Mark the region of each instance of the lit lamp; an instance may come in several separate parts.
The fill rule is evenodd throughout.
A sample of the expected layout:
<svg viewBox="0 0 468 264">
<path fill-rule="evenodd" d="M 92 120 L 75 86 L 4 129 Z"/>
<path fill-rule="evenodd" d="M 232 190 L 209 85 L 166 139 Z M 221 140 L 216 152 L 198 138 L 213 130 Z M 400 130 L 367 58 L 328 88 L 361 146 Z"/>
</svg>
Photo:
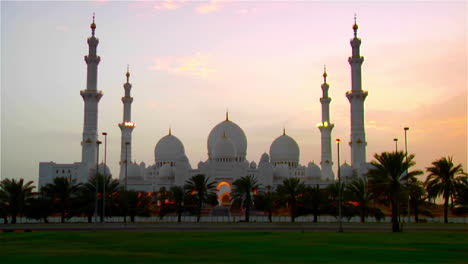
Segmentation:
<svg viewBox="0 0 468 264">
<path fill-rule="evenodd" d="M 338 171 L 337 169 L 338 181 L 339 184 L 338 189 L 338 215 L 339 213 L 338 222 L 338 232 L 343 232 L 342 223 L 342 214 L 341 209 L 342 211 L 341 204 L 341 186 L 340 167 L 340 145 L 341 141 L 340 139 L 336 139 L 337 147 L 337 151 Z"/>
</svg>

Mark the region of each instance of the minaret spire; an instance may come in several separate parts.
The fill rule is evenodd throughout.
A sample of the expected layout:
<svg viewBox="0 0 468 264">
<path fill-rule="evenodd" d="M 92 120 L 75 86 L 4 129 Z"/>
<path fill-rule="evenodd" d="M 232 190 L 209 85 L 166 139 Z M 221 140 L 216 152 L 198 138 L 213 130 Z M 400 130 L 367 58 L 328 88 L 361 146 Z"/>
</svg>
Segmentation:
<svg viewBox="0 0 468 264">
<path fill-rule="evenodd" d="M 322 121 L 317 125 L 321 133 L 321 160 L 320 164 L 321 166 L 322 178 L 329 180 L 334 180 L 333 165 L 332 157 L 331 138 L 331 133 L 334 127 L 330 120 L 330 107 L 331 99 L 328 95 L 328 91 L 329 87 L 326 80 L 328 75 L 326 71 L 326 66 L 324 66 L 324 71 L 323 75 L 324 81 L 321 86 L 322 90 L 322 96 L 320 100 L 322 107 Z"/>
<path fill-rule="evenodd" d="M 87 80 L 86 89 L 79 92 L 84 102 L 84 124 L 82 142 L 81 141 L 82 149 L 82 162 L 87 164 L 91 168 L 95 168 L 96 164 L 98 135 L 98 104 L 102 96 L 102 92 L 97 90 L 98 65 L 100 62 L 100 58 L 97 54 L 97 48 L 99 41 L 94 35 L 96 26 L 94 22 L 94 14 L 93 17 L 93 23 L 91 24 L 92 36 L 88 38 L 87 42 L 88 44 L 89 50 L 88 54 L 84 58 L 87 65 Z"/>
<path fill-rule="evenodd" d="M 350 142 L 351 150 L 351 166 L 357 171 L 358 175 L 362 175 L 367 172 L 366 159 L 366 144 L 367 146 L 365 131 L 364 102 L 368 94 L 367 91 L 362 90 L 362 78 L 361 69 L 364 59 L 360 54 L 360 49 L 361 41 L 357 36 L 357 32 L 358 26 L 356 22 L 356 17 L 353 25 L 354 37 L 350 42 L 352 49 L 352 55 L 348 60 L 351 67 L 351 75 L 352 79 L 351 90 L 346 93 L 346 96 L 350 103 L 351 125 L 351 138 Z"/>
<path fill-rule="evenodd" d="M 135 127 L 135 123 L 131 119 L 131 106 L 133 101 L 133 97 L 131 97 L 131 91 L 132 85 L 129 81 L 130 74 L 129 70 L 129 66 L 127 64 L 127 71 L 125 75 L 126 77 L 126 82 L 123 86 L 125 91 L 124 97 L 121 98 L 123 105 L 123 122 L 118 124 L 118 125 L 121 130 L 121 158 L 119 163 L 120 165 L 120 173 L 119 178 L 121 181 L 125 180 L 125 164 L 127 160 L 131 162 L 132 156 L 132 132 Z"/>
</svg>

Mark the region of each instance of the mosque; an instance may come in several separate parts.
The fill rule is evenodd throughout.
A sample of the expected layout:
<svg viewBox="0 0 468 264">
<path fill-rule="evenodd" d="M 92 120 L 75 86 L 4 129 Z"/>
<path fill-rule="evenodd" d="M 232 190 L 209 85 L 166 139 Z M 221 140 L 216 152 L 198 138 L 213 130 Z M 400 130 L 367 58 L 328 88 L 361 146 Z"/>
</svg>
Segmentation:
<svg viewBox="0 0 468 264">
<path fill-rule="evenodd" d="M 135 125 L 131 117 L 131 108 L 133 100 L 131 93 L 130 73 L 127 69 L 123 100 L 123 121 L 117 125 L 121 128 L 121 149 L 119 181 L 130 189 L 145 191 L 156 191 L 163 187 L 181 186 L 193 175 L 204 174 L 217 183 L 218 197 L 223 204 L 228 201 L 231 184 L 240 177 L 250 175 L 255 176 L 261 185 L 275 187 L 291 176 L 299 178 L 307 185 L 318 185 L 324 187 L 334 182 L 336 178 L 333 171 L 332 148 L 331 134 L 334 126 L 330 119 L 330 107 L 331 99 L 328 95 L 327 72 L 323 72 L 322 96 L 320 100 L 322 107 L 322 121 L 317 125 L 321 133 L 321 159 L 320 166 L 310 161 L 306 166 L 299 163 L 300 150 L 296 141 L 284 131 L 271 144 L 269 153 L 264 153 L 258 162 L 246 160 L 247 138 L 242 128 L 230 119 L 228 112 L 225 119 L 215 126 L 208 135 L 207 144 L 207 159 L 198 163 L 197 168 L 192 168 L 186 155 L 184 145 L 169 128 L 168 134 L 158 141 L 154 150 L 154 164 L 148 166 L 144 163 L 132 162 L 132 135 Z M 91 29 L 92 36 L 88 38 L 89 54 L 84 58 L 87 65 L 87 86 L 80 93 L 84 101 L 84 124 L 82 137 L 82 161 L 69 164 L 59 164 L 52 162 L 41 162 L 39 166 L 39 186 L 41 187 L 53 181 L 54 177 L 67 177 L 78 182 L 86 182 L 90 176 L 95 174 L 97 169 L 102 174 L 111 175 L 110 169 L 102 163 L 98 164 L 98 147 L 100 143 L 98 136 L 98 106 L 103 93 L 97 89 L 98 66 L 101 59 L 97 54 L 98 39 L 95 35 L 96 25 L 93 18 Z M 345 94 L 350 103 L 351 135 L 349 143 L 351 150 L 351 164 L 344 163 L 340 167 L 340 175 L 344 180 L 366 173 L 369 166 L 366 160 L 366 141 L 364 115 L 364 102 L 368 93 L 362 89 L 361 70 L 363 58 L 360 54 L 361 41 L 357 36 L 358 26 L 355 21 L 353 26 L 354 36 L 351 40 L 352 54 L 348 60 L 351 67 L 351 90 Z"/>
</svg>

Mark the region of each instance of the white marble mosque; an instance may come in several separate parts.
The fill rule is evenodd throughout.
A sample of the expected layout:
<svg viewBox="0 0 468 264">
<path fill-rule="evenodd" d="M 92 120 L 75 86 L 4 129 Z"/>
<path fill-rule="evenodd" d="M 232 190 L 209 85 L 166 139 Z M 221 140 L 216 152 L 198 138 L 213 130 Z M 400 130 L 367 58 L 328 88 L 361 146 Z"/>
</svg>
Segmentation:
<svg viewBox="0 0 468 264">
<path fill-rule="evenodd" d="M 248 145 L 247 137 L 241 127 L 228 117 L 230 113 L 226 113 L 226 118 L 212 128 L 207 140 L 207 159 L 198 163 L 197 168 L 192 168 L 186 155 L 184 145 L 169 129 L 168 134 L 158 141 L 154 150 L 154 164 L 148 166 L 144 163 L 132 162 L 132 135 L 135 125 L 131 117 L 131 107 L 133 100 L 131 96 L 132 85 L 129 81 L 131 75 L 127 69 L 123 100 L 123 121 L 117 125 L 121 128 L 121 151 L 119 180 L 130 189 L 145 191 L 158 191 L 161 187 L 182 186 L 192 175 L 203 174 L 217 182 L 220 201 L 226 203 L 229 194 L 231 183 L 242 176 L 253 175 L 264 186 L 276 186 L 288 177 L 298 177 L 306 184 L 324 187 L 336 181 L 333 168 L 331 135 L 334 125 L 331 121 L 329 106 L 332 100 L 328 95 L 327 72 L 323 73 L 324 82 L 321 86 L 323 95 L 320 99 L 322 107 L 322 121 L 317 125 L 321 133 L 321 164 L 310 162 L 306 165 L 299 164 L 300 151 L 298 143 L 284 131 L 271 144 L 269 153 L 263 153 L 258 162 L 246 160 Z M 92 35 L 88 38 L 89 54 L 84 58 L 87 65 L 87 88 L 80 93 L 84 101 L 84 121 L 82 145 L 82 161 L 69 164 L 59 164 L 52 162 L 41 162 L 39 172 L 39 187 L 49 183 L 56 177 L 68 177 L 79 182 L 86 182 L 90 175 L 96 174 L 98 131 L 98 105 L 103 93 L 97 89 L 98 64 L 101 58 L 96 54 L 99 41 L 95 36 L 96 25 L 93 19 L 91 26 Z M 353 27 L 354 36 L 351 40 L 352 55 L 348 60 L 351 67 L 351 90 L 345 94 L 350 103 L 351 135 L 349 144 L 351 148 L 351 164 L 344 163 L 340 168 L 340 176 L 344 179 L 364 174 L 368 168 L 366 160 L 366 144 L 364 113 L 364 102 L 368 93 L 361 88 L 361 66 L 364 60 L 359 51 L 361 42 L 357 35 L 358 27 L 355 20 Z M 110 169 L 102 163 L 98 165 L 100 173 L 110 175 Z"/>
</svg>

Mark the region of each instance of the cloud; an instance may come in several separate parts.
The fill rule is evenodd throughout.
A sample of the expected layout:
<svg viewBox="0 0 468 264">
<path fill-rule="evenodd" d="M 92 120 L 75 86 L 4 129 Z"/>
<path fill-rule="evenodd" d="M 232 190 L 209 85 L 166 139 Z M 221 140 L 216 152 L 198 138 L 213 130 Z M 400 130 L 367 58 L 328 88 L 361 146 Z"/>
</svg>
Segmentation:
<svg viewBox="0 0 468 264">
<path fill-rule="evenodd" d="M 201 4 L 195 8 L 196 12 L 197 12 L 201 14 L 207 14 L 215 12 L 219 10 L 222 6 L 223 5 L 229 1 L 226 0 L 211 0 L 210 2 Z"/>
<path fill-rule="evenodd" d="M 154 6 L 153 4 L 153 9 L 160 10 L 170 10 L 177 9 L 183 6 L 183 4 L 187 1 L 164 0 L 166 1 L 157 2 Z"/>
<path fill-rule="evenodd" d="M 189 56 L 179 57 L 170 56 L 156 57 L 154 59 L 154 64 L 149 68 L 152 70 L 169 72 L 169 73 L 185 75 L 205 79 L 210 79 L 216 74 L 217 70 L 212 64 L 212 56 L 207 53 L 198 52 L 198 53 Z"/>
</svg>

